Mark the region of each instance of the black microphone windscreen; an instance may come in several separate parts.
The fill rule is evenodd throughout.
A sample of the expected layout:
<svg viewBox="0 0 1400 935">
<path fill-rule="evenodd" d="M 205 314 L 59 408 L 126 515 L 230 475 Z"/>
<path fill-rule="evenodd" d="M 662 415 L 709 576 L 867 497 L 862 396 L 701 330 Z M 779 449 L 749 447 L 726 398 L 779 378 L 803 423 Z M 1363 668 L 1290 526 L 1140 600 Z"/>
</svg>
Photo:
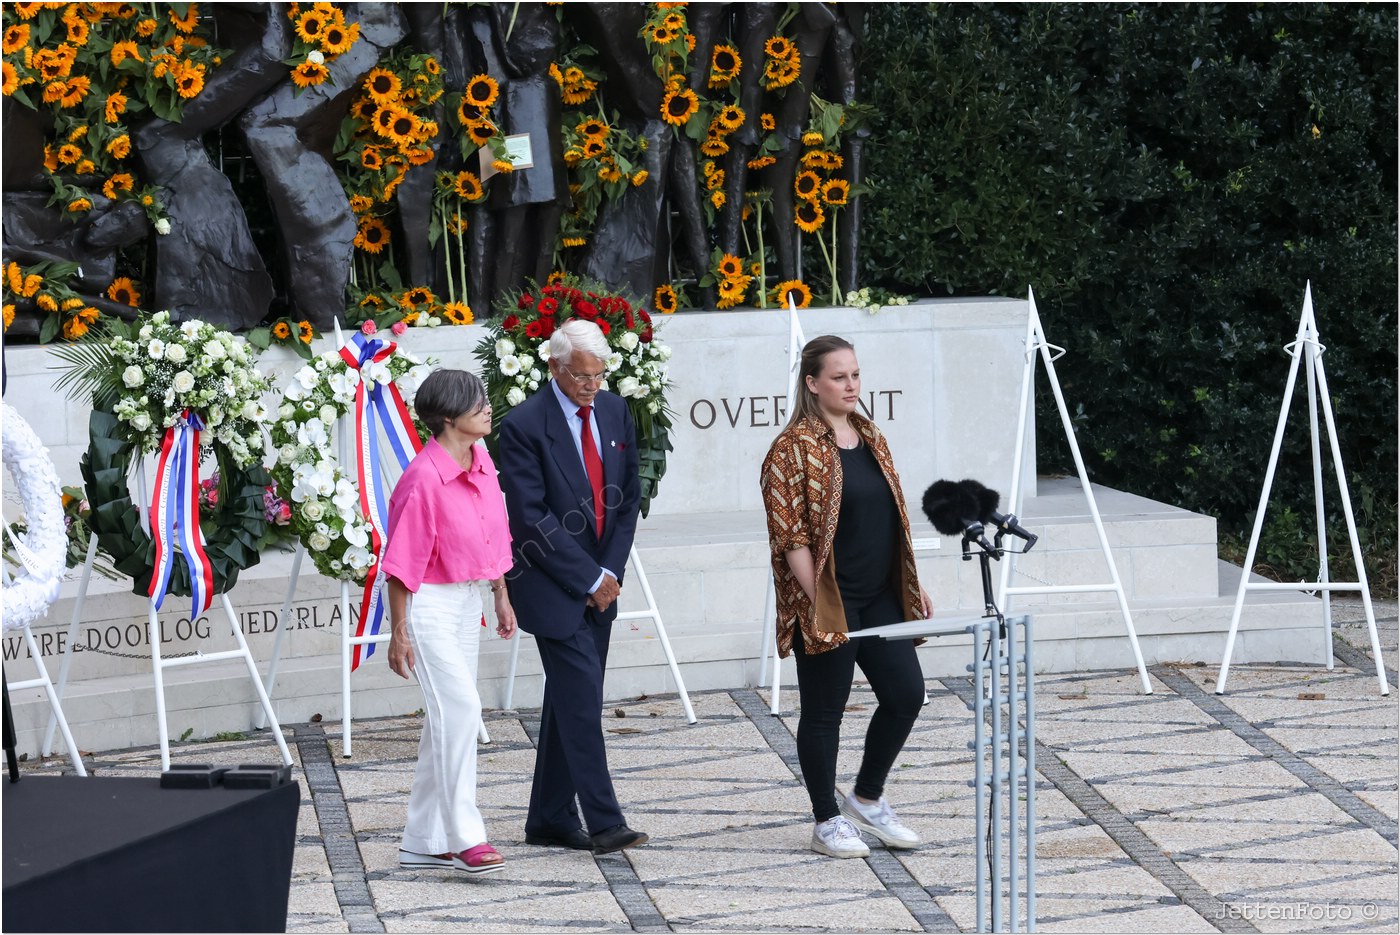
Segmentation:
<svg viewBox="0 0 1400 935">
<path fill-rule="evenodd" d="M 945 480 L 934 481 L 922 498 L 922 507 L 929 520 L 938 532 L 947 535 L 961 535 L 968 523 L 977 519 L 978 499 L 957 483 Z"/>
<path fill-rule="evenodd" d="M 985 523 L 990 521 L 992 514 L 996 512 L 999 502 L 999 496 L 998 492 L 987 487 L 978 481 L 971 479 L 964 479 L 958 483 L 968 494 L 974 497 L 978 507 L 976 517 L 980 521 Z"/>
</svg>

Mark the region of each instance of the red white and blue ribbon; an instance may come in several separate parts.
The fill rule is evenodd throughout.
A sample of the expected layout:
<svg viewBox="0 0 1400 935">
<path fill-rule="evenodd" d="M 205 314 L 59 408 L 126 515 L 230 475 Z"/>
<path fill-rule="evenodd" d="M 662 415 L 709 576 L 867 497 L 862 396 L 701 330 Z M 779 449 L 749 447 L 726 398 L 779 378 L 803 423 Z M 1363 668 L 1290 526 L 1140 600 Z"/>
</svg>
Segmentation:
<svg viewBox="0 0 1400 935">
<path fill-rule="evenodd" d="M 151 530 L 155 547 L 154 569 L 148 594 L 160 610 L 168 589 L 177 547 L 190 572 L 192 605 L 191 619 L 195 619 L 211 606 L 214 593 L 213 568 L 204 550 L 205 542 L 199 519 L 199 436 L 205 426 L 198 414 L 185 409 L 174 426 L 167 429 L 162 441 L 150 511 Z"/>
<path fill-rule="evenodd" d="M 384 577 L 379 571 L 379 562 L 387 538 L 388 502 L 381 464 L 382 448 L 387 447 L 402 471 L 422 447 L 407 406 L 394 383 L 380 384 L 367 376 L 364 367 L 385 361 L 395 353 L 398 344 L 356 332 L 339 352 L 346 365 L 361 374 L 354 401 L 357 477 L 361 510 L 370 527 L 370 549 L 375 559 L 368 571 L 356 633 L 356 637 L 379 634 L 385 613 L 383 597 Z M 352 671 L 366 658 L 373 654 L 375 643 L 355 644 L 352 659 Z"/>
</svg>

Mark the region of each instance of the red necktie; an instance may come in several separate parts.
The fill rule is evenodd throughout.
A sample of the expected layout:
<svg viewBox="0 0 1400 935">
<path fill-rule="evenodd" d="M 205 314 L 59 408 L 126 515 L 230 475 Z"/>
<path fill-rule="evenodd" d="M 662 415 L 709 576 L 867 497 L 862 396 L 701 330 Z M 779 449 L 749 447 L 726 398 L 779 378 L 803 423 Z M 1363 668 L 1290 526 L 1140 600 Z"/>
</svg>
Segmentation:
<svg viewBox="0 0 1400 935">
<path fill-rule="evenodd" d="M 578 410 L 578 414 L 582 421 L 581 436 L 581 444 L 584 463 L 588 477 L 594 505 L 597 535 L 601 538 L 603 530 L 605 509 L 603 494 L 603 468 L 600 456 L 594 442 L 590 422 L 590 406 L 581 406 Z"/>
</svg>

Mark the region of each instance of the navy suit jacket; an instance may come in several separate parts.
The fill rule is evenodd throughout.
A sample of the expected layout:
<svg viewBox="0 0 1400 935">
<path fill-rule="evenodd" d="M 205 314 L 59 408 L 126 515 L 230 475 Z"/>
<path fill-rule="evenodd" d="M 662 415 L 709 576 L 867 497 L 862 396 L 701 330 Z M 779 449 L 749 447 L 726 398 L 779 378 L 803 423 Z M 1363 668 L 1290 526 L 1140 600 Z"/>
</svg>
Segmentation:
<svg viewBox="0 0 1400 935">
<path fill-rule="evenodd" d="M 606 513 L 602 540 L 598 538 L 590 485 L 561 408 L 552 389 L 546 385 L 504 417 L 499 440 L 499 476 L 508 512 L 515 567 L 505 576 L 520 628 L 531 634 L 557 639 L 569 638 L 583 623 L 610 624 L 618 612 L 616 601 L 603 614 L 586 606 L 588 591 L 606 566 L 621 581 L 634 538 L 640 502 L 639 464 L 634 423 L 625 400 L 604 390 L 595 396 L 593 409 L 601 441 Z"/>
</svg>

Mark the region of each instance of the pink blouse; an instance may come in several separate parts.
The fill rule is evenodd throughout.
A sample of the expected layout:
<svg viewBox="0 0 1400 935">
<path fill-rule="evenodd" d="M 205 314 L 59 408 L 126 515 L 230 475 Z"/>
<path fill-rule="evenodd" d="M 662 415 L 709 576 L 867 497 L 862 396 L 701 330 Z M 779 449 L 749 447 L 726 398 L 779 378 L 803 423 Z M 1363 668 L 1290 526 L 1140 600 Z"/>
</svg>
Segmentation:
<svg viewBox="0 0 1400 935">
<path fill-rule="evenodd" d="M 474 446 L 472 467 L 467 471 L 434 439 L 430 439 L 404 472 L 391 496 L 386 544 L 381 559 L 381 571 L 401 581 L 413 593 L 424 583 L 441 584 L 499 578 L 512 568 L 511 541 L 497 470 L 483 444 Z"/>
</svg>

